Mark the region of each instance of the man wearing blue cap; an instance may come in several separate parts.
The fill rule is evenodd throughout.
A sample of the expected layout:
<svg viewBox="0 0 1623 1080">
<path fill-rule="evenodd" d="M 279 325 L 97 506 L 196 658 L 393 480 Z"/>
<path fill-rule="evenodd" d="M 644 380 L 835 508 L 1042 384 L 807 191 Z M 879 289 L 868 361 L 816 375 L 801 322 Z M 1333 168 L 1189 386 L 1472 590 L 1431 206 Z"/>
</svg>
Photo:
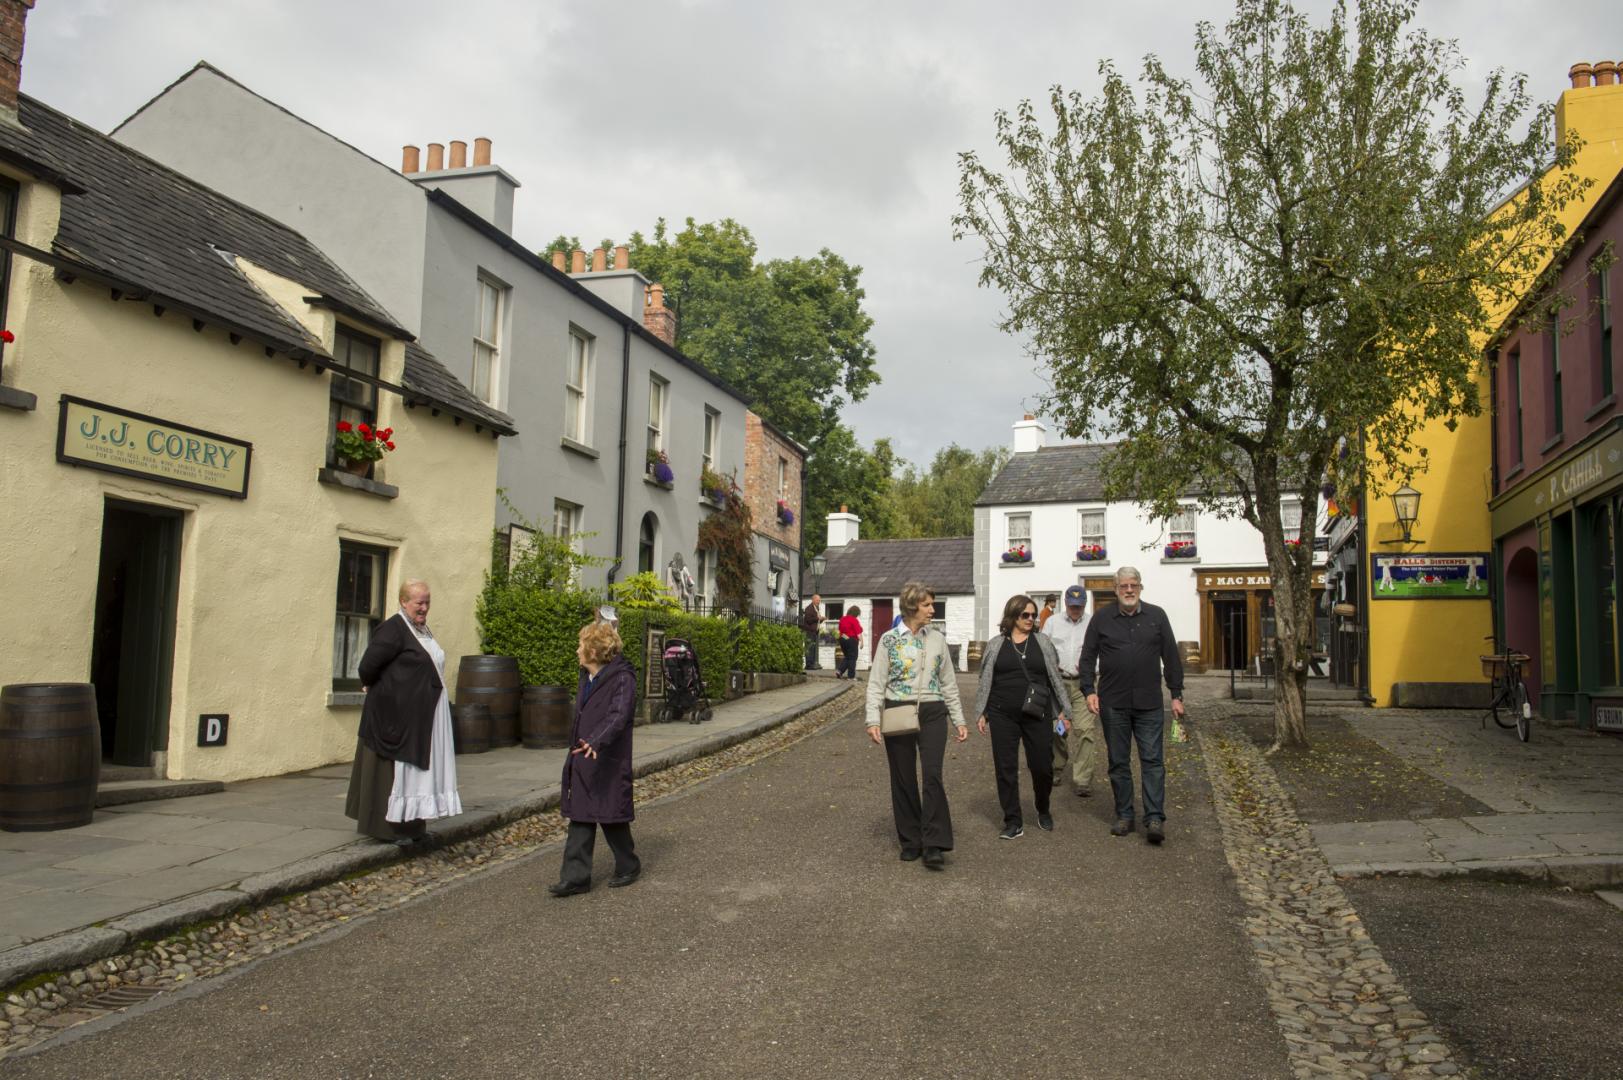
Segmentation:
<svg viewBox="0 0 1623 1080">
<path fill-rule="evenodd" d="M 1057 787 L 1069 773 L 1072 792 L 1081 797 L 1090 797 L 1095 764 L 1094 726 L 1092 714 L 1085 710 L 1085 698 L 1078 679 L 1080 655 L 1088 623 L 1086 611 L 1087 593 L 1081 585 L 1072 585 L 1065 590 L 1063 612 L 1048 620 L 1044 630 L 1055 646 L 1063 679 L 1068 689 L 1070 704 L 1067 714 L 1072 720 L 1068 735 L 1054 735 L 1054 781 Z"/>
</svg>

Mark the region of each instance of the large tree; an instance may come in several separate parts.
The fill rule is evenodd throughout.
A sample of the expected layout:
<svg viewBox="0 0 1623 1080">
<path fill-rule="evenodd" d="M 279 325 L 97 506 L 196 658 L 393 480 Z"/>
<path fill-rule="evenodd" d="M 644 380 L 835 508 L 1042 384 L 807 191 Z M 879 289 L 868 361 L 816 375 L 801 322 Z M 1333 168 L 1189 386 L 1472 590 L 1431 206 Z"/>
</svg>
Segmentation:
<svg viewBox="0 0 1623 1080">
<path fill-rule="evenodd" d="M 1415 0 L 1340 2 L 1317 24 L 1282 0 L 1241 0 L 1225 32 L 1203 22 L 1195 34 L 1196 83 L 1173 75 L 1152 55 L 1143 64 L 1141 97 L 1107 62 L 1095 99 L 1053 89 L 1051 129 L 1029 101 L 995 119 L 1007 176 L 963 154 L 957 235 L 979 237 L 987 251 L 981 281 L 1007 296 L 1006 331 L 1024 335 L 1052 378 L 1043 406 L 1070 436 L 1117 435 L 1125 440 L 1106 467 L 1111 494 L 1144 501 L 1164 516 L 1191 490 L 1216 514 L 1238 514 L 1261 532 L 1274 585 L 1277 742 L 1304 745 L 1306 669 L 1314 639 L 1311 585 L 1314 514 L 1303 513 L 1300 545 L 1286 545 L 1280 510 L 1287 497 L 1313 508 L 1324 480 L 1367 476 L 1366 499 L 1423 466 L 1422 427 L 1479 413 L 1480 349 L 1495 320 L 1543 267 L 1561 236 L 1555 213 L 1579 188 L 1565 171 L 1571 147 L 1553 145 L 1548 108 L 1534 108 L 1521 79 L 1494 72 L 1475 105 L 1457 84 L 1464 64 L 1455 46 L 1412 27 Z"/>
<path fill-rule="evenodd" d="M 936 452 L 929 466 L 923 469 L 907 463 L 891 479 L 887 501 L 890 508 L 888 536 L 898 538 L 969 536 L 973 534 L 974 502 L 1008 458 L 1007 448 L 988 448 L 977 453 L 954 443 Z"/>
</svg>

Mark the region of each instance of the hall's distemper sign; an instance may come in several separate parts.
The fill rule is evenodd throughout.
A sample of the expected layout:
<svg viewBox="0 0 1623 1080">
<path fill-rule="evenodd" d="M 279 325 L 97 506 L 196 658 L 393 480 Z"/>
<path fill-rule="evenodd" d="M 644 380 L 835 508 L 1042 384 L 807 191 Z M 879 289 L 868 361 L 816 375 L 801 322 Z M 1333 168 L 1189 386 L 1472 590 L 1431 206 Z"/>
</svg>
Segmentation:
<svg viewBox="0 0 1623 1080">
<path fill-rule="evenodd" d="M 252 444 L 184 425 L 73 397 L 62 395 L 57 444 L 57 461 L 240 498 L 247 495 Z"/>
<path fill-rule="evenodd" d="M 1425 555 L 1389 555 L 1375 554 L 1371 556 L 1372 599 L 1488 599 L 1488 555 L 1484 553 L 1438 553 Z"/>
</svg>

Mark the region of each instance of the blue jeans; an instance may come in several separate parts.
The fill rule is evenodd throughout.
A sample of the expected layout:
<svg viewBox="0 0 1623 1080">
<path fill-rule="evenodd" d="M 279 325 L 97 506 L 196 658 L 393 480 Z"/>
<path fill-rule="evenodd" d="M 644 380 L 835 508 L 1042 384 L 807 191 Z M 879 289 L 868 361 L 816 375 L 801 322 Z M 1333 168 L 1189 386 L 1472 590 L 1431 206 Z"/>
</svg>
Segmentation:
<svg viewBox="0 0 1623 1080">
<path fill-rule="evenodd" d="M 1142 776 L 1142 801 L 1145 821 L 1164 820 L 1165 770 L 1163 752 L 1164 710 L 1158 707 L 1153 709 L 1130 709 L 1101 707 L 1101 717 L 1108 755 L 1108 774 L 1113 794 L 1117 819 L 1135 820 L 1131 760 L 1131 745 L 1136 740 Z"/>
</svg>

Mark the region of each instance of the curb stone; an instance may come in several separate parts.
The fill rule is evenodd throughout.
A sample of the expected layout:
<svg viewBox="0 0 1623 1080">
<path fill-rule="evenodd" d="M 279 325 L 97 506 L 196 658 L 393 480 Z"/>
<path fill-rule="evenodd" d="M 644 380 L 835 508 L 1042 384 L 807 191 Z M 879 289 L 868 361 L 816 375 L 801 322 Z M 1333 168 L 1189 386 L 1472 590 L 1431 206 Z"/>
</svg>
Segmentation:
<svg viewBox="0 0 1623 1080">
<path fill-rule="evenodd" d="M 1408 862 L 1343 864 L 1333 868 L 1338 877 L 1357 878 L 1386 875 L 1434 878 L 1457 877 L 1481 881 L 1560 885 L 1583 891 L 1592 891 L 1623 884 L 1623 860 L 1613 856 L 1574 856 L 1565 858 L 1463 863 L 1455 862 Z"/>
<path fill-rule="evenodd" d="M 335 881 L 350 874 L 408 860 L 411 856 L 390 844 L 360 840 L 348 847 L 310 856 L 226 886 L 130 913 L 102 927 L 87 927 L 0 952 L 0 987 L 10 986 L 33 975 L 80 966 L 120 953 L 130 941 L 159 937 L 184 926 Z M 695 742 L 634 762 L 634 779 L 724 750 L 818 709 L 852 690 L 851 686 L 839 685 L 797 704 L 729 731 L 714 733 Z M 557 785 L 473 811 L 428 832 L 437 847 L 474 837 L 559 806 L 561 787 Z"/>
</svg>

